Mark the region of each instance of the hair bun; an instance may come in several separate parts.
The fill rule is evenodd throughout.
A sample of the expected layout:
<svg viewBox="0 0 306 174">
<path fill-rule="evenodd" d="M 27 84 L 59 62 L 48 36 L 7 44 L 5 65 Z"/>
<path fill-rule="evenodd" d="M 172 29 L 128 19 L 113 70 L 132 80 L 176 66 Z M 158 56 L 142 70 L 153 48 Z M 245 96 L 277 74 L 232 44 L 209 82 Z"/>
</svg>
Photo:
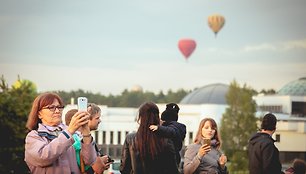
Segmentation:
<svg viewBox="0 0 306 174">
<path fill-rule="evenodd" d="M 166 105 L 166 110 L 173 110 L 177 113 L 178 113 L 180 109 L 178 105 L 175 103 L 170 103 Z"/>
</svg>

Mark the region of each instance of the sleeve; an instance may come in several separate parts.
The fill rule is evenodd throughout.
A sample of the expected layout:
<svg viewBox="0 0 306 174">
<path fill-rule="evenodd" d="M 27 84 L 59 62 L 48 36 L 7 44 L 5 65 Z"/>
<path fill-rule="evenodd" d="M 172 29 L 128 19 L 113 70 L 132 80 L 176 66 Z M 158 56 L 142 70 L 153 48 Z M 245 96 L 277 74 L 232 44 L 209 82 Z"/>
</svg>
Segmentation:
<svg viewBox="0 0 306 174">
<path fill-rule="evenodd" d="M 69 132 L 62 133 L 56 138 L 51 141 L 49 141 L 44 137 L 39 136 L 37 131 L 32 130 L 26 137 L 25 142 L 25 160 L 35 166 L 44 167 L 52 165 L 52 163 L 58 159 L 60 155 L 67 151 L 69 147 L 71 147 L 74 142 L 73 138 L 72 137 Z"/>
<path fill-rule="evenodd" d="M 192 145 L 187 146 L 184 157 L 184 165 L 183 170 L 184 168 L 184 174 L 190 174 L 194 173 L 199 166 L 201 162 L 201 159 L 197 157 L 198 148 L 196 148 L 195 144 L 190 144 Z"/>
<path fill-rule="evenodd" d="M 88 144 L 86 144 L 82 142 L 81 145 L 82 145 L 81 152 L 85 165 L 91 166 L 96 160 L 97 156 L 97 153 L 95 149 L 95 143 L 92 139 L 92 142 Z"/>
<path fill-rule="evenodd" d="M 157 134 L 161 136 L 161 137 L 170 138 L 176 138 L 181 139 L 180 134 L 177 132 L 175 128 L 170 125 L 166 126 L 164 126 L 160 125 L 159 127 L 158 125 Z"/>
<path fill-rule="evenodd" d="M 130 136 L 128 135 L 125 140 L 124 144 L 122 148 L 122 152 L 120 168 L 120 172 L 123 174 L 130 174 L 130 172 L 132 169 L 131 159 L 131 155 L 129 149 L 130 144 L 129 143 Z"/>
</svg>

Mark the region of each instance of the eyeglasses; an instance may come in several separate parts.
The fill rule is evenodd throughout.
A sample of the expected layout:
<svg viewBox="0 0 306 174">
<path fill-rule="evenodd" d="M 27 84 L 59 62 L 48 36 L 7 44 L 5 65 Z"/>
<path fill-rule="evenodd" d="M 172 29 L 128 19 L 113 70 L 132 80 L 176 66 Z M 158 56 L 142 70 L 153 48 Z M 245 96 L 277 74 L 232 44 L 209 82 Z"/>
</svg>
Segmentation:
<svg viewBox="0 0 306 174">
<path fill-rule="evenodd" d="M 48 109 L 52 112 L 55 112 L 56 109 L 60 110 L 58 111 L 63 111 L 64 107 L 65 106 L 59 106 L 61 105 L 57 106 L 51 105 L 52 106 L 48 106 L 41 108 L 44 109 Z"/>
</svg>

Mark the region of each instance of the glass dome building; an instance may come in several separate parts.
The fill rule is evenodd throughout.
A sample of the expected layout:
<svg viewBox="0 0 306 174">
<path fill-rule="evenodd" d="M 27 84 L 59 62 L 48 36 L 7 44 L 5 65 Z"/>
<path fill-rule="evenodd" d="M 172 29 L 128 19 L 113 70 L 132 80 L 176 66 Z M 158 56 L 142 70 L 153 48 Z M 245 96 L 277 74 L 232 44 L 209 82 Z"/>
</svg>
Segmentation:
<svg viewBox="0 0 306 174">
<path fill-rule="evenodd" d="M 290 82 L 283 86 L 277 93 L 277 94 L 282 95 L 299 96 L 306 96 L 306 77 L 302 77 L 297 80 Z"/>
</svg>

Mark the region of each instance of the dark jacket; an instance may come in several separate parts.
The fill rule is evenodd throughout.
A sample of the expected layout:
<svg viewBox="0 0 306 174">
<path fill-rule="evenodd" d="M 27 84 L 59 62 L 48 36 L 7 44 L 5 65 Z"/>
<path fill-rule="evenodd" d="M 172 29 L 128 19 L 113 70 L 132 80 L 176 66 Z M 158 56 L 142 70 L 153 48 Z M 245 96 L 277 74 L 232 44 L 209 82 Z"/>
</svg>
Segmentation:
<svg viewBox="0 0 306 174">
<path fill-rule="evenodd" d="M 181 159 L 179 152 L 182 148 L 183 142 L 185 138 L 186 134 L 186 126 L 183 124 L 176 121 L 171 121 L 169 122 L 164 122 L 162 126 L 159 126 L 157 130 L 157 134 L 162 137 L 170 138 L 173 141 L 176 152 L 177 163 L 179 164 Z"/>
<path fill-rule="evenodd" d="M 279 152 L 274 143 L 275 142 L 269 134 L 259 132 L 259 133 L 254 134 L 249 141 L 248 149 L 249 163 L 249 168 L 250 174 L 281 174 L 281 166 L 282 168 L 279 158 Z"/>
<path fill-rule="evenodd" d="M 139 153 L 137 149 L 135 149 L 136 135 L 136 133 L 132 133 L 128 134 L 125 140 L 122 151 L 121 163 L 120 168 L 120 172 L 123 174 L 177 174 L 178 172 L 178 167 L 176 163 L 175 149 L 173 144 L 171 140 L 167 139 L 165 139 L 166 143 L 166 145 L 163 151 L 159 154 L 158 154 L 157 158 L 153 160 L 149 159 L 146 159 L 146 161 L 141 161 L 140 158 Z"/>
</svg>

